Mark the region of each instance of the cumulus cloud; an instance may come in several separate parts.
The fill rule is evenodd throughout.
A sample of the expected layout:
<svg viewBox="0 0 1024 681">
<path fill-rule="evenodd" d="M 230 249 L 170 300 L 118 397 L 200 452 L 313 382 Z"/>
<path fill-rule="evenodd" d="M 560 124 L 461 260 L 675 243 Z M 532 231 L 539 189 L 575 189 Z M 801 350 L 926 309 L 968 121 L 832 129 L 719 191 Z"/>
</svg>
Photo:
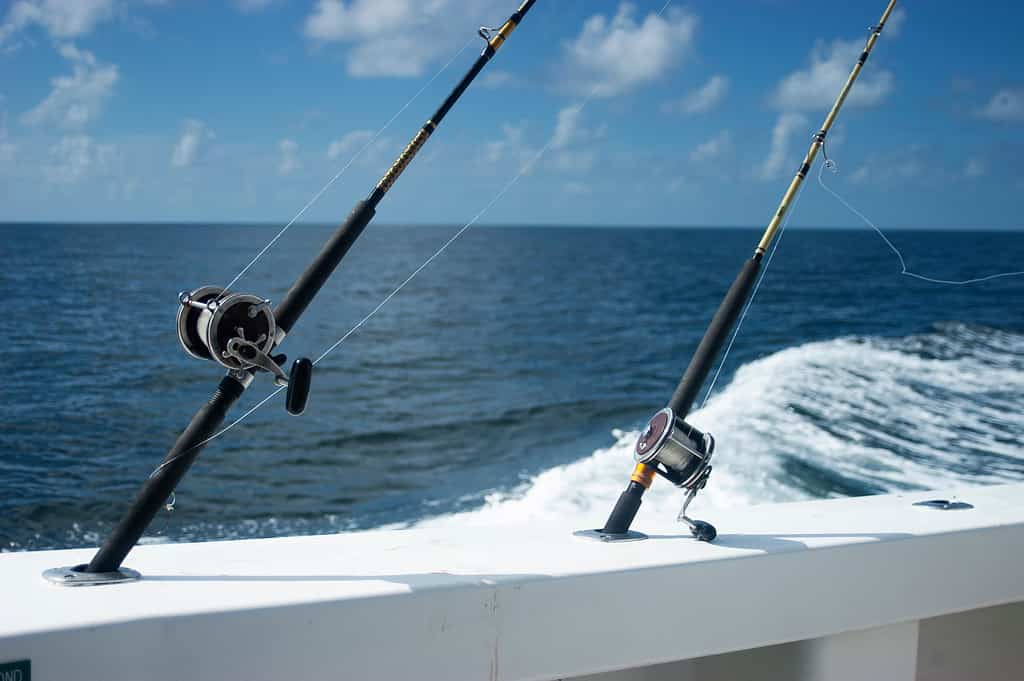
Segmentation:
<svg viewBox="0 0 1024 681">
<path fill-rule="evenodd" d="M 49 153 L 50 162 L 43 169 L 48 181 L 60 184 L 72 184 L 95 172 L 106 170 L 114 157 L 115 150 L 112 145 L 100 144 L 88 135 L 73 135 L 64 137 L 50 148 Z"/>
<path fill-rule="evenodd" d="M 187 119 L 182 123 L 180 136 L 172 151 L 171 162 L 171 167 L 182 168 L 191 167 L 203 152 L 203 146 L 214 139 L 215 135 L 202 121 L 195 119 Z"/>
<path fill-rule="evenodd" d="M 288 175 L 302 168 L 302 164 L 298 157 L 298 145 L 294 140 L 288 139 L 284 139 L 279 142 L 279 149 L 281 157 L 278 167 L 278 171 L 280 175 Z"/>
<path fill-rule="evenodd" d="M 386 160 L 389 151 L 395 150 L 393 137 L 380 137 L 374 140 L 374 132 L 370 130 L 354 130 L 329 143 L 326 154 L 330 160 L 349 159 L 354 163 L 358 155 L 361 164 L 378 164 Z"/>
<path fill-rule="evenodd" d="M 319 0 L 304 23 L 304 34 L 310 40 L 320 44 L 339 43 L 350 45 L 346 60 L 347 73 L 355 77 L 387 76 L 408 77 L 421 75 L 429 64 L 448 57 L 465 39 L 467 29 L 472 26 L 490 25 L 499 17 L 507 16 L 509 6 L 499 0 L 431 0 L 425 3 L 408 0 Z"/>
<path fill-rule="evenodd" d="M 730 85 L 729 79 L 725 75 L 715 74 L 704 85 L 690 92 L 680 100 L 667 103 L 664 108 L 667 112 L 676 112 L 688 115 L 693 115 L 710 111 L 716 107 L 727 95 Z"/>
<path fill-rule="evenodd" d="M 565 149 L 578 135 L 578 126 L 582 108 L 578 105 L 573 105 L 560 110 L 557 117 L 556 127 L 551 142 L 552 149 Z"/>
<path fill-rule="evenodd" d="M 506 122 L 502 127 L 502 137 L 487 142 L 484 146 L 483 158 L 490 165 L 509 160 L 516 162 L 521 170 L 525 170 L 527 166 L 536 155 L 538 150 L 528 144 L 525 134 L 525 126 L 521 125 L 517 126 Z"/>
<path fill-rule="evenodd" d="M 1004 88 L 995 93 L 985 106 L 977 110 L 976 114 L 982 118 L 999 122 L 1024 122 L 1024 89 L 1016 89 Z"/>
<path fill-rule="evenodd" d="M 762 179 L 767 180 L 776 178 L 785 163 L 794 135 L 806 129 L 808 122 L 807 117 L 797 113 L 787 112 L 780 115 L 773 130 L 770 150 L 768 155 L 757 170 L 757 176 Z"/>
<path fill-rule="evenodd" d="M 593 129 L 585 127 L 581 124 L 582 106 L 577 104 L 562 108 L 558 113 L 555 129 L 549 142 L 551 153 L 548 164 L 555 169 L 565 171 L 588 171 L 595 163 L 597 156 L 591 141 L 605 137 L 607 130 L 606 125 Z"/>
<path fill-rule="evenodd" d="M 690 157 L 691 161 L 697 162 L 701 162 L 713 160 L 722 156 L 732 148 L 731 133 L 727 130 L 722 130 L 719 134 L 700 144 L 691 152 Z"/>
<path fill-rule="evenodd" d="M 899 6 L 891 14 L 886 24 L 884 31 L 885 35 L 891 38 L 899 36 L 906 22 L 907 16 L 906 10 L 903 6 Z"/>
<path fill-rule="evenodd" d="M 18 0 L 11 4 L 3 23 L 0 27 L 0 44 L 4 44 L 17 33 L 35 24 L 43 29 L 54 39 L 67 39 L 76 38 L 90 33 L 97 24 L 113 16 L 114 0 Z"/>
<path fill-rule="evenodd" d="M 863 41 L 838 39 L 830 42 L 819 40 L 810 54 L 809 65 L 786 76 L 777 86 L 772 96 L 773 106 L 784 111 L 817 111 L 830 109 L 863 49 Z M 875 65 L 863 71 L 846 101 L 846 106 L 863 108 L 878 105 L 894 88 L 894 77 L 892 73 Z"/>
<path fill-rule="evenodd" d="M 598 97 L 612 97 L 657 80 L 678 64 L 692 48 L 698 24 L 698 18 L 693 14 L 677 8 L 670 8 L 662 17 L 652 12 L 639 21 L 636 17 L 636 6 L 623 2 L 611 19 L 601 15 L 594 15 L 586 20 L 578 37 L 565 45 L 562 66 L 562 86 L 570 92 L 586 95 L 591 93 Z"/>
<path fill-rule="evenodd" d="M 374 132 L 370 130 L 358 130 L 347 133 L 339 139 L 330 143 L 328 147 L 327 154 L 329 159 L 334 160 L 343 155 L 349 155 L 355 153 L 363 148 L 373 138 Z"/>
<path fill-rule="evenodd" d="M 23 114 L 22 121 L 29 125 L 39 125 L 45 123 L 53 123 L 65 129 L 79 129 L 99 116 L 106 101 L 110 97 L 119 78 L 119 71 L 116 65 L 99 63 L 91 52 L 79 49 L 72 45 L 63 45 L 59 51 L 72 65 L 72 75 L 59 76 L 51 79 L 52 90 L 48 96 L 35 107 Z"/>
</svg>

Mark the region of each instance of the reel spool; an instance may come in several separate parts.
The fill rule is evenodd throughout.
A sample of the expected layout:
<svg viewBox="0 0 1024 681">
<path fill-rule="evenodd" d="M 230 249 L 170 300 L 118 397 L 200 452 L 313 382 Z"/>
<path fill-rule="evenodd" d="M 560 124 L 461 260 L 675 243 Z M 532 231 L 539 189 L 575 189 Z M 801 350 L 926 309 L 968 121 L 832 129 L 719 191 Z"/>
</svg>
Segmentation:
<svg viewBox="0 0 1024 681">
<path fill-rule="evenodd" d="M 267 355 L 274 348 L 277 325 L 268 301 L 253 295 L 227 292 L 220 287 L 208 286 L 180 295 L 181 306 L 178 312 L 177 325 L 179 341 L 188 354 L 198 359 L 212 360 L 231 370 L 249 369 L 255 366 L 256 352 Z M 243 346 L 231 342 L 239 338 L 247 343 Z"/>
<path fill-rule="evenodd" d="M 714 437 L 692 426 L 676 416 L 671 408 L 665 408 L 655 414 L 638 440 L 633 454 L 636 461 L 653 467 L 657 473 L 679 488 L 688 490 L 687 496 L 677 519 L 687 524 L 696 538 L 703 541 L 712 541 L 717 533 L 710 523 L 689 518 L 685 512 L 695 496 L 706 484 L 712 469 L 710 464 L 715 445 Z"/>
<path fill-rule="evenodd" d="M 207 286 L 179 294 L 180 306 L 177 317 L 178 340 L 189 355 L 198 359 L 214 361 L 233 372 L 252 372 L 263 370 L 275 375 L 275 385 L 288 387 L 286 407 L 290 414 L 302 414 L 307 403 L 313 363 L 306 357 L 294 361 L 290 374 L 286 374 L 281 366 L 285 361 L 285 355 L 270 356 L 277 342 L 278 327 L 269 301 L 251 294 L 233 293 L 220 287 Z"/>
</svg>

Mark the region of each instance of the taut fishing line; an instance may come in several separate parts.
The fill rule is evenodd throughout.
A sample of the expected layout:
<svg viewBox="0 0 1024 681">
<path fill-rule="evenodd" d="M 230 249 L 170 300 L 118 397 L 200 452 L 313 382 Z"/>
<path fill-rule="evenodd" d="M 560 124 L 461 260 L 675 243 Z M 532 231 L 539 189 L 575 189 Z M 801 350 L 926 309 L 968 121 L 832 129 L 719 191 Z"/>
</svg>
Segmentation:
<svg viewBox="0 0 1024 681">
<path fill-rule="evenodd" d="M 359 157 L 368 150 L 393 123 L 399 117 L 421 96 L 426 89 L 460 57 L 463 52 L 476 42 L 476 38 L 471 39 L 446 63 L 380 128 L 372 136 L 324 186 L 317 192 L 313 196 L 226 286 L 218 298 L 218 300 L 229 294 L 229 289 L 241 279 L 307 211 L 339 180 Z"/>
<path fill-rule="evenodd" d="M 701 403 L 701 409 L 706 405 L 718 380 L 743 324 L 770 267 L 784 235 L 790 219 L 795 211 L 803 192 L 803 185 L 793 200 L 792 206 L 782 223 L 778 235 L 748 300 L 743 309 L 714 375 Z"/>
<path fill-rule="evenodd" d="M 477 214 L 457 231 L 376 306 L 314 360 L 314 365 L 325 359 L 364 325 L 405 288 L 408 284 L 473 226 L 531 170 L 552 145 L 555 136 L 551 136 L 548 140 L 528 162 L 522 166 L 518 172 Z M 202 447 L 236 427 L 286 389 L 283 385 L 268 394 L 247 411 L 209 437 L 176 456 L 164 461 L 150 474 L 151 478 L 167 467 L 193 450 Z M 338 173 L 310 202 L 243 270 L 232 283 L 236 282 L 309 207 L 342 173 Z M 600 86 L 596 85 L 583 99 L 577 107 L 581 113 L 596 95 Z M 655 15 L 661 17 L 674 0 L 667 0 Z M 404 111 L 428 86 L 424 86 L 399 112 Z M 435 79 L 457 58 L 458 54 L 429 81 Z M 378 134 L 382 133 L 398 115 L 397 113 Z M 167 508 L 173 510 L 173 501 Z M 357 153 L 362 153 L 369 143 Z M 467 49 L 468 43 L 459 53 Z"/>
<path fill-rule="evenodd" d="M 900 274 L 909 277 L 934 284 L 960 286 L 983 282 L 1001 278 L 1024 276 L 1024 271 L 1003 272 L 976 278 L 961 280 L 950 280 L 934 278 L 916 273 L 909 270 L 905 259 L 901 252 L 883 232 L 868 218 L 823 181 L 823 172 L 827 168 L 834 174 L 839 174 L 835 163 L 830 160 L 822 164 L 818 173 L 818 182 L 820 186 L 837 200 L 848 210 L 855 215 L 869 227 L 876 232 L 897 257 L 901 267 Z"/>
</svg>

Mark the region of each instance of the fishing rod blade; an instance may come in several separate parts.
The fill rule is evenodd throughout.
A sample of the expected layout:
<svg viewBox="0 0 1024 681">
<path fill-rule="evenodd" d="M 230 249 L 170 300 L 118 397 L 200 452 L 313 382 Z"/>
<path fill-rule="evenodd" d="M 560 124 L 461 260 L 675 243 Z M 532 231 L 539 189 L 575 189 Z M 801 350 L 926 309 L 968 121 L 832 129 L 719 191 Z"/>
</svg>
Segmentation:
<svg viewBox="0 0 1024 681">
<path fill-rule="evenodd" d="M 294 283 L 276 308 L 264 297 L 208 285 L 181 293 L 177 317 L 177 337 L 187 355 L 216 364 L 228 371 L 211 397 L 198 411 L 162 461 L 145 482 L 138 496 L 89 563 L 62 569 L 60 583 L 89 584 L 115 583 L 135 575 L 121 565 L 206 445 L 224 431 L 219 430 L 231 408 L 260 373 L 271 375 L 279 392 L 287 387 L 286 410 L 293 415 L 301 414 L 307 407 L 314 362 L 307 358 L 296 359 L 288 373 L 284 369 L 286 356 L 275 352 L 376 214 L 375 210 L 436 129 L 534 5 L 537 0 L 525 0 L 499 28 L 480 33 L 486 44 L 475 62 L 372 189 L 366 199 L 359 202 Z M 69 570 L 74 578 L 64 579 Z"/>
<path fill-rule="evenodd" d="M 826 138 L 895 7 L 897 0 L 889 0 L 879 22 L 873 26 L 863 49 L 789 186 L 750 259 L 746 262 L 722 301 L 666 407 L 655 415 L 639 438 L 635 455 L 637 462 L 627 488 L 619 497 L 603 528 L 583 533 L 608 541 L 630 538 L 630 528 L 641 505 L 643 496 L 658 474 L 687 492 L 678 519 L 686 524 L 695 538 L 702 541 L 712 541 L 718 533 L 710 523 L 689 518 L 687 511 L 696 494 L 706 486 L 711 472 L 710 463 L 715 441 L 685 421 L 713 367 L 756 291 L 763 259 L 785 220 L 817 155 L 824 147 Z"/>
</svg>

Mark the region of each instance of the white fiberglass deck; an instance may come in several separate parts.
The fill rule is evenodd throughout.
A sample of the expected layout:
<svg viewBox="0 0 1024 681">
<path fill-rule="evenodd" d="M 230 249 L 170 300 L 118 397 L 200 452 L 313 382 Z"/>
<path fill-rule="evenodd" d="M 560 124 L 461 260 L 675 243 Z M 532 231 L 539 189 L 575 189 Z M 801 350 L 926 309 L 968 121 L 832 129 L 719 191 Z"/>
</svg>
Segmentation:
<svg viewBox="0 0 1024 681">
<path fill-rule="evenodd" d="M 709 516 L 721 533 L 715 544 L 699 544 L 669 518 L 659 527 L 636 527 L 652 536 L 647 541 L 609 545 L 572 537 L 572 517 L 562 527 L 389 531 L 327 536 L 137 547 L 125 563 L 145 575 L 138 583 L 86 588 L 61 588 L 42 581 L 45 568 L 87 562 L 91 550 L 0 554 L 0 664 L 31 659 L 31 679 L 193 679 L 415 679 L 419 680 L 556 679 L 617 670 L 635 670 L 618 678 L 709 678 L 679 666 L 641 667 L 791 642 L 824 640 L 813 656 L 822 671 L 801 677 L 835 677 L 843 658 L 860 649 L 859 673 L 844 678 L 915 678 L 920 619 L 1024 601 L 1024 485 L 1018 485 L 750 507 Z M 971 510 L 943 511 L 911 506 L 913 501 L 955 497 L 975 505 Z M 886 673 L 870 672 L 871 664 L 881 664 Z M 763 666 L 756 678 L 772 678 Z"/>
</svg>

